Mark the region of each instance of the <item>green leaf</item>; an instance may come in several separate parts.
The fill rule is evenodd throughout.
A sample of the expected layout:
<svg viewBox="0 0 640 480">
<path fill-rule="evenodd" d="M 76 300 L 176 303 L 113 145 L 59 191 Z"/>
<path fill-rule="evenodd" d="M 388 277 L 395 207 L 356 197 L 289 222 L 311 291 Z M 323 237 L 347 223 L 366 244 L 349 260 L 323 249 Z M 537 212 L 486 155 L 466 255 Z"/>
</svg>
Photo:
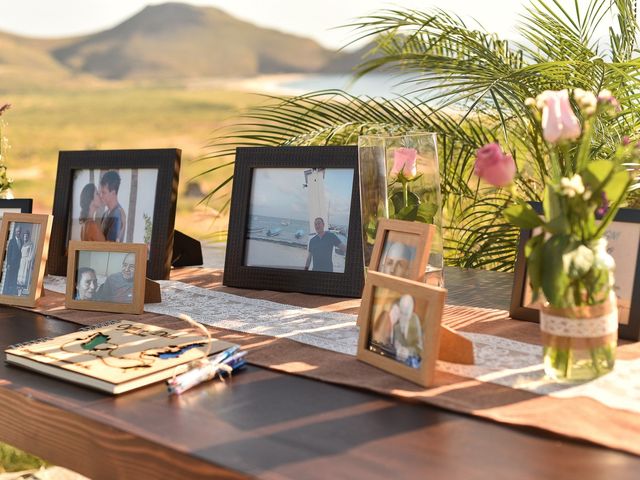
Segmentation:
<svg viewBox="0 0 640 480">
<path fill-rule="evenodd" d="M 393 203 L 394 209 L 397 211 L 401 211 L 404 207 L 405 209 L 404 202 L 403 192 L 401 190 L 393 193 L 390 197 L 390 203 Z M 412 206 L 420 204 L 420 197 L 409 190 L 408 195 L 408 202 L 409 206 Z"/>
<path fill-rule="evenodd" d="M 566 306 L 568 303 L 565 299 L 565 294 L 570 284 L 570 280 L 565 270 L 564 265 L 563 258 L 565 254 L 574 248 L 572 238 L 568 235 L 557 235 L 548 239 L 544 244 L 542 248 L 542 253 L 541 264 L 543 264 L 542 276 L 542 289 L 546 298 L 552 305 L 560 307 Z"/>
<path fill-rule="evenodd" d="M 614 166 L 613 162 L 606 160 L 596 160 L 590 162 L 587 166 L 581 173 L 584 185 L 589 187 L 590 190 L 594 192 L 599 191 L 603 188 L 604 183 L 613 172 Z"/>
<path fill-rule="evenodd" d="M 512 224 L 523 229 L 533 229 L 543 225 L 543 223 L 539 216 L 531 206 L 525 202 L 521 204 L 513 205 L 505 209 L 503 213 L 504 218 Z"/>
<path fill-rule="evenodd" d="M 437 212 L 437 206 L 433 203 L 423 203 L 419 205 L 416 215 L 416 220 L 421 222 L 430 224 L 434 223 L 434 218 Z"/>
<path fill-rule="evenodd" d="M 630 180 L 629 172 L 622 170 L 622 171 L 616 172 L 606 184 L 604 187 L 604 191 L 608 199 L 612 204 L 616 202 L 622 198 L 626 194 L 628 185 Z"/>
<path fill-rule="evenodd" d="M 396 212 L 393 218 L 403 220 L 411 221 L 415 221 L 417 217 L 418 209 L 418 205 L 412 205 L 403 208 Z"/>
<path fill-rule="evenodd" d="M 553 234 L 566 234 L 570 233 L 570 226 L 566 210 L 566 206 L 563 199 L 553 187 L 548 186 L 545 190 L 543 205 L 545 216 L 547 220 L 546 227 L 545 225 L 546 230 Z"/>
<path fill-rule="evenodd" d="M 537 299 L 542 283 L 542 278 L 543 264 L 542 259 L 544 240 L 544 234 L 540 234 L 530 238 L 525 247 L 525 255 L 527 259 L 527 271 L 532 290 L 533 300 Z"/>
</svg>

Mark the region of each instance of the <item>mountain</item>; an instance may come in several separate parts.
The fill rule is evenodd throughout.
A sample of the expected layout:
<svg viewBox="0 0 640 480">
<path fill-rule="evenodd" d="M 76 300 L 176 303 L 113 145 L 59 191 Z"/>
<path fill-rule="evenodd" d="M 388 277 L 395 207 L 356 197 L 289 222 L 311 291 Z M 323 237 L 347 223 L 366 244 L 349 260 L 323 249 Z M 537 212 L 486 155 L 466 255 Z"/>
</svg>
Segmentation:
<svg viewBox="0 0 640 480">
<path fill-rule="evenodd" d="M 73 72 L 90 74 L 107 79 L 163 79 L 209 77 L 240 77 L 272 73 L 309 72 L 321 71 L 326 64 L 332 64 L 345 55 L 332 52 L 324 48 L 313 40 L 257 26 L 237 19 L 216 8 L 208 7 L 199 7 L 178 3 L 167 3 L 147 7 L 134 16 L 113 28 L 94 34 L 70 40 L 51 48 L 50 53 L 60 63 Z"/>
<path fill-rule="evenodd" d="M 4 33 L 0 33 L 0 91 L 11 85 L 28 86 L 45 82 L 52 82 L 63 81 L 69 78 L 71 74 L 67 69 L 53 58 L 45 49 L 31 45 L 28 40 L 23 37 Z"/>
</svg>

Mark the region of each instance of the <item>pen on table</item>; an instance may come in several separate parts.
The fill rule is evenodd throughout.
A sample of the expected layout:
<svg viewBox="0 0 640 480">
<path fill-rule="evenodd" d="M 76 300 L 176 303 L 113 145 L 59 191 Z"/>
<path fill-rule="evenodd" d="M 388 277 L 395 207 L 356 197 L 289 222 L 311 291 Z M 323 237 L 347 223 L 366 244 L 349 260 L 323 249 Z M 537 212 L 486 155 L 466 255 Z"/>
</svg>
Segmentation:
<svg viewBox="0 0 640 480">
<path fill-rule="evenodd" d="M 167 381 L 168 390 L 170 394 L 180 394 L 189 389 L 205 381 L 213 379 L 221 370 L 230 373 L 243 367 L 246 363 L 244 359 L 246 352 L 238 352 L 239 346 L 233 346 L 207 360 L 203 360 L 201 365 L 194 368 Z M 223 370 L 222 366 L 226 366 Z"/>
</svg>

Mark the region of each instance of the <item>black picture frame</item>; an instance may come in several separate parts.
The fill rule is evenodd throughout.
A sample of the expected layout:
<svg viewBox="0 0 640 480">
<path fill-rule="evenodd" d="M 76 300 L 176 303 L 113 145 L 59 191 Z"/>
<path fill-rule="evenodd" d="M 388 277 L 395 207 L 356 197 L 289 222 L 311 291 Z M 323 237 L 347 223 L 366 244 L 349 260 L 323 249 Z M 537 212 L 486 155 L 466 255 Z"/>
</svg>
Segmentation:
<svg viewBox="0 0 640 480">
<path fill-rule="evenodd" d="M 358 155 L 356 146 L 316 146 L 294 147 L 285 146 L 281 147 L 237 147 L 232 193 L 229 226 L 223 282 L 224 285 L 235 287 L 297 292 L 348 297 L 360 297 L 364 286 L 364 273 L 360 219 L 358 170 Z M 344 272 L 340 273 L 254 266 L 246 266 L 245 259 L 253 176 L 253 171 L 257 168 L 339 168 L 353 170 L 353 176 Z"/>
<path fill-rule="evenodd" d="M 32 199 L 0 199 L 0 213 L 3 214 L 9 209 L 19 209 L 19 212 L 14 213 L 32 213 L 33 201 Z M 0 219 L 1 222 L 1 216 Z"/>
<path fill-rule="evenodd" d="M 524 249 L 527 242 L 532 236 L 532 231 L 527 229 L 521 229 L 517 256 L 515 266 L 513 287 L 509 312 L 511 318 L 539 323 L 539 309 L 524 306 L 527 284 L 527 269 Z M 628 320 L 627 324 L 620 323 L 618 330 L 619 338 L 636 341 L 640 339 L 640 241 L 637 246 L 636 261 L 634 268 L 635 273 L 631 290 L 632 294 Z M 635 224 L 640 230 L 640 209 L 621 208 L 617 213 L 612 223 L 626 223 Z M 529 202 L 536 212 L 542 214 L 543 210 L 541 202 Z"/>
<path fill-rule="evenodd" d="M 147 276 L 152 279 L 168 279 L 171 267 L 177 195 L 181 155 L 181 150 L 174 148 L 161 149 L 69 151 L 60 151 L 59 156 L 53 210 L 54 218 L 47 265 L 49 274 L 58 275 L 66 275 L 70 209 L 73 190 L 74 171 L 81 170 L 157 169 L 157 176 L 153 220 L 147 267 Z"/>
</svg>

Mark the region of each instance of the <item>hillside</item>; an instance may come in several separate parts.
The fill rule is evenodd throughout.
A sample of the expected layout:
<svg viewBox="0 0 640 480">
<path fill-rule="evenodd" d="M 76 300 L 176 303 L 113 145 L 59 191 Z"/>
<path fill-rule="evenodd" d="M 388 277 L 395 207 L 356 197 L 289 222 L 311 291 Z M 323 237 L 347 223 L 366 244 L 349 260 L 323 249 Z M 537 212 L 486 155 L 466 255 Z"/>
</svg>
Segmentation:
<svg viewBox="0 0 640 480">
<path fill-rule="evenodd" d="M 44 49 L 29 45 L 28 40 L 18 36 L 0 33 L 0 92 L 10 88 L 14 91 L 14 87 L 22 88 L 54 83 L 61 83 L 68 80 L 72 74 L 65 67 L 58 62 Z"/>
<path fill-rule="evenodd" d="M 216 8 L 200 7 L 177 3 L 169 3 L 148 7 L 114 28 L 67 42 L 62 46 L 50 49 L 55 59 L 72 71 L 86 73 L 109 79 L 165 79 L 211 77 L 241 77 L 272 73 L 311 72 L 321 71 L 326 64 L 335 62 L 340 55 L 327 50 L 312 40 L 260 27 L 237 19 Z"/>
</svg>

